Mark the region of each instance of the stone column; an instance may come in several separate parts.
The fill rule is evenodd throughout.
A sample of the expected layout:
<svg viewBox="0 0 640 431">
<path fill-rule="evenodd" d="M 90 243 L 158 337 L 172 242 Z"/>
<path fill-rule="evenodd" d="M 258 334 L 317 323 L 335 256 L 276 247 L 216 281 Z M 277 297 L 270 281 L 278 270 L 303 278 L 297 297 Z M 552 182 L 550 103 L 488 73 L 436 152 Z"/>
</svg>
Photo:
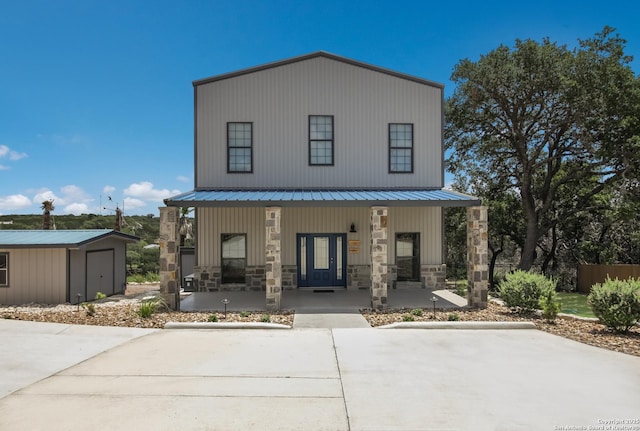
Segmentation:
<svg viewBox="0 0 640 431">
<path fill-rule="evenodd" d="M 281 207 L 267 207 L 265 213 L 265 262 L 266 284 L 266 305 L 267 309 L 272 311 L 279 310 L 281 301 L 282 291 L 282 274 L 281 251 Z"/>
<path fill-rule="evenodd" d="M 178 225 L 179 221 L 179 208 L 175 207 L 160 207 L 160 242 L 160 294 L 170 308 L 174 310 L 179 310 L 180 306 L 180 295 L 179 286 L 177 278 L 179 261 L 179 246 L 180 242 Z"/>
<path fill-rule="evenodd" d="M 371 300 L 371 306 L 373 310 L 381 310 L 387 306 L 387 268 L 388 256 L 387 257 L 388 232 L 387 223 L 388 207 L 370 207 L 371 252 L 370 292 Z"/>
<path fill-rule="evenodd" d="M 467 298 L 469 306 L 474 307 L 486 308 L 488 299 L 488 223 L 487 208 L 483 206 L 467 208 L 467 273 L 468 285 Z"/>
</svg>

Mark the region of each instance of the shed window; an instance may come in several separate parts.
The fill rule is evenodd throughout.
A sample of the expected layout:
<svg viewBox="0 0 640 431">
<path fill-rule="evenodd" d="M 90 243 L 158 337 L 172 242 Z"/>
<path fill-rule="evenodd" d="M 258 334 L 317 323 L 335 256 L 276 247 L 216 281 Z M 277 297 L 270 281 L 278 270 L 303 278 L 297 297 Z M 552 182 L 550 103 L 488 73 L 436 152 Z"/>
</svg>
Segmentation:
<svg viewBox="0 0 640 431">
<path fill-rule="evenodd" d="M 222 234 L 222 283 L 245 283 L 246 265 L 246 234 Z"/>
<path fill-rule="evenodd" d="M 413 124 L 389 124 L 389 173 L 413 173 Z"/>
<path fill-rule="evenodd" d="M 238 122 L 229 122 L 227 126 L 228 165 L 227 168 L 229 173 L 249 173 L 253 172 L 252 165 L 253 154 L 252 153 L 252 123 L 246 122 L 242 123 Z"/>
<path fill-rule="evenodd" d="M 333 116 L 325 115 L 311 115 L 309 118 L 309 165 L 334 165 L 334 120 Z"/>
<path fill-rule="evenodd" d="M 8 287 L 9 283 L 8 265 L 9 257 L 8 253 L 0 253 L 0 287 Z"/>
</svg>

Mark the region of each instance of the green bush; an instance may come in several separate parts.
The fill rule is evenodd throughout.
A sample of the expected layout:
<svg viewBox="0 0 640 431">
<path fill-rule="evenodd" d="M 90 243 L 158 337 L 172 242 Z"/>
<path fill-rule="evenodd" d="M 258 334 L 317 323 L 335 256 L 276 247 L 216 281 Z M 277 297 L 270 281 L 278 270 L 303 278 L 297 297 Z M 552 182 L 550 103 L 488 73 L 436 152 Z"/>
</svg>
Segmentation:
<svg viewBox="0 0 640 431">
<path fill-rule="evenodd" d="M 271 321 L 271 316 L 268 314 L 263 314 L 261 317 L 261 322 L 266 323 L 270 323 Z"/>
<path fill-rule="evenodd" d="M 460 316 L 456 313 L 451 313 L 449 314 L 448 315 L 448 321 L 458 321 L 460 320 Z"/>
<path fill-rule="evenodd" d="M 500 298 L 504 301 L 506 306 L 519 312 L 529 312 L 538 308 L 540 299 L 543 293 L 547 290 L 555 291 L 556 284 L 554 280 L 547 278 L 543 275 L 520 270 L 518 270 L 506 275 L 499 288 Z"/>
<path fill-rule="evenodd" d="M 83 304 L 82 302 L 82 306 L 85 310 L 88 317 L 89 316 L 91 317 L 95 315 L 96 311 L 95 305 L 92 303 L 88 303 L 84 302 Z"/>
<path fill-rule="evenodd" d="M 410 311 L 413 316 L 418 316 L 418 317 L 423 315 L 423 310 L 421 309 L 414 309 Z"/>
<path fill-rule="evenodd" d="M 626 332 L 640 320 L 640 279 L 633 279 L 623 280 L 607 278 L 606 282 L 596 284 L 592 287 L 591 292 L 588 297 L 588 303 L 592 308 L 594 313 L 604 325 L 613 330 L 620 332 Z"/>
<path fill-rule="evenodd" d="M 402 316 L 402 320 L 405 322 L 411 322 L 415 321 L 415 319 L 413 315 L 409 314 L 405 314 Z"/>
<path fill-rule="evenodd" d="M 145 318 L 149 317 L 161 308 L 166 308 L 166 302 L 160 297 L 153 297 L 155 298 L 146 299 L 142 301 L 137 312 L 140 317 Z"/>
<path fill-rule="evenodd" d="M 241 317 L 243 318 L 247 318 L 252 314 L 248 311 L 241 311 L 240 314 Z"/>
<path fill-rule="evenodd" d="M 97 292 L 95 296 L 95 300 L 98 300 L 106 298 L 106 294 L 105 294 L 101 292 Z"/>
<path fill-rule="evenodd" d="M 556 320 L 557 315 L 561 308 L 561 305 L 559 301 L 556 293 L 554 289 L 546 288 L 542 293 L 539 302 L 539 304 L 542 310 L 542 314 L 545 319 L 548 323 L 552 323 Z"/>
<path fill-rule="evenodd" d="M 218 318 L 216 314 L 210 314 L 208 318 L 208 322 L 218 322 Z"/>
</svg>

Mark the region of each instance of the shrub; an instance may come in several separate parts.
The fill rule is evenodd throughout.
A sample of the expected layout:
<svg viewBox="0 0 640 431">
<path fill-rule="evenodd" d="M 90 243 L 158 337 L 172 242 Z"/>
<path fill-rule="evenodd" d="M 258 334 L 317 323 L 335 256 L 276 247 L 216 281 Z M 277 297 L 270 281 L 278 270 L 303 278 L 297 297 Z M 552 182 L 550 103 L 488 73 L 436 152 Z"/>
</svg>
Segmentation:
<svg viewBox="0 0 640 431">
<path fill-rule="evenodd" d="M 92 303 L 88 303 L 84 302 L 86 303 L 82 303 L 82 307 L 85 309 L 87 316 L 94 316 L 96 312 L 95 305 Z"/>
<path fill-rule="evenodd" d="M 144 299 L 141 303 L 137 312 L 140 317 L 145 318 L 149 317 L 161 308 L 165 308 L 166 304 L 164 300 L 160 297 L 153 297 L 155 298 Z"/>
<path fill-rule="evenodd" d="M 210 314 L 208 318 L 208 322 L 218 322 L 218 318 L 216 314 Z"/>
<path fill-rule="evenodd" d="M 545 319 L 548 323 L 552 323 L 556 320 L 557 315 L 561 308 L 561 304 L 558 300 L 555 290 L 550 288 L 546 288 L 542 293 L 540 299 L 539 304 L 542 310 L 542 314 Z"/>
<path fill-rule="evenodd" d="M 410 314 L 405 314 L 402 316 L 402 320 L 405 322 L 411 322 L 415 321 L 414 316 Z"/>
<path fill-rule="evenodd" d="M 271 318 L 269 314 L 263 314 L 261 317 L 261 322 L 265 323 L 269 323 L 271 322 Z"/>
<path fill-rule="evenodd" d="M 448 316 L 448 321 L 459 321 L 460 319 L 459 315 L 456 313 L 450 313 Z"/>
<path fill-rule="evenodd" d="M 543 292 L 549 289 L 555 291 L 556 282 L 540 274 L 531 273 L 526 271 L 518 270 L 506 275 L 499 288 L 500 296 L 504 301 L 506 306 L 519 312 L 529 312 L 538 308 L 540 298 Z"/>
<path fill-rule="evenodd" d="M 418 316 L 418 317 L 423 315 L 423 310 L 421 309 L 414 309 L 410 311 L 413 316 Z"/>
<path fill-rule="evenodd" d="M 626 332 L 640 320 L 640 280 L 636 279 L 623 280 L 607 278 L 606 282 L 596 284 L 592 287 L 591 292 L 588 297 L 588 303 L 592 308 L 594 313 L 604 325 L 613 330 L 620 332 Z"/>
<path fill-rule="evenodd" d="M 243 318 L 247 318 L 249 317 L 251 313 L 247 311 L 242 311 L 240 314 L 241 317 Z"/>
<path fill-rule="evenodd" d="M 97 292 L 95 296 L 95 300 L 98 300 L 106 298 L 106 294 L 105 294 L 101 292 Z"/>
</svg>

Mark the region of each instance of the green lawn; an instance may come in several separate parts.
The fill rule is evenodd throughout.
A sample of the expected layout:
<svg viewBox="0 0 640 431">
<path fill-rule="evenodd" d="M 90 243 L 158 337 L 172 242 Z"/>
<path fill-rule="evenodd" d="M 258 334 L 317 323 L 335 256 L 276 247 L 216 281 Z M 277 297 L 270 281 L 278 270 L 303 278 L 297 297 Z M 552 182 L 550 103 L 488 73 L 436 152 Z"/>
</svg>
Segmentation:
<svg viewBox="0 0 640 431">
<path fill-rule="evenodd" d="M 572 314 L 583 317 L 596 317 L 593 313 L 587 301 L 587 295 L 573 292 L 558 292 L 558 297 L 561 303 L 561 312 L 563 313 Z"/>
</svg>

